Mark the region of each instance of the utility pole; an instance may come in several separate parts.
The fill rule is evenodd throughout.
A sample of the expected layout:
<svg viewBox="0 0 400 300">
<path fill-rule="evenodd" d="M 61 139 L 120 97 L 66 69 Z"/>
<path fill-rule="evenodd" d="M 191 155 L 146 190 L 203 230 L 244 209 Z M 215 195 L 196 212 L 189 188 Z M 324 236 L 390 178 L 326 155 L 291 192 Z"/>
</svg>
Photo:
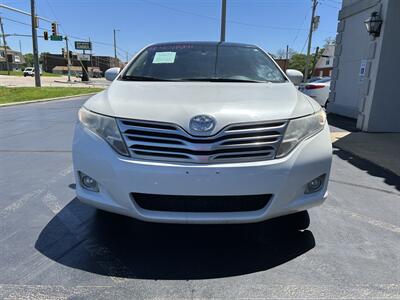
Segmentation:
<svg viewBox="0 0 400 300">
<path fill-rule="evenodd" d="M 312 12 L 311 21 L 308 39 L 308 44 L 306 60 L 305 72 L 304 77 L 304 81 L 307 81 L 308 77 L 309 67 L 310 61 L 310 57 L 312 42 L 312 37 L 314 29 L 314 25 L 316 9 L 318 4 L 318 0 L 311 0 L 313 1 Z"/>
<path fill-rule="evenodd" d="M 93 53 L 92 50 L 92 46 L 90 48 L 90 65 L 92 69 L 92 74 L 94 74 L 93 71 L 93 61 L 92 59 L 93 55 L 92 57 Z M 91 44 L 91 40 L 89 36 L 88 40 L 90 44 L 91 45 L 93 44 Z"/>
<path fill-rule="evenodd" d="M 6 37 L 4 31 L 3 25 L 1 17 L 0 18 L 0 28 L 2 33 L 3 43 L 5 58 L 7 69 L 7 74 L 10 75 L 10 71 L 8 58 L 7 49 Z"/>
<path fill-rule="evenodd" d="M 221 29 L 220 38 L 220 42 L 225 42 L 226 32 L 226 0 L 222 0 L 221 17 Z"/>
<path fill-rule="evenodd" d="M 321 48 L 317 47 L 315 53 L 313 61 L 312 69 L 312 73 L 313 75 L 316 67 L 316 66 L 319 53 L 319 49 Z"/>
<path fill-rule="evenodd" d="M 22 53 L 22 51 L 21 40 L 19 40 L 19 48 L 21 55 Z"/>
<path fill-rule="evenodd" d="M 114 29 L 113 31 L 114 45 L 114 56 L 116 60 L 117 58 L 117 53 L 116 38 L 116 31 L 118 30 Z"/>
<path fill-rule="evenodd" d="M 67 68 L 68 82 L 71 82 L 71 74 L 70 67 L 71 63 L 69 51 L 68 40 L 68 36 L 65 36 L 66 47 L 67 61 Z"/>
<path fill-rule="evenodd" d="M 31 15 L 32 35 L 33 51 L 34 67 L 35 73 L 34 71 L 35 77 L 35 86 L 37 87 L 41 87 L 40 71 L 39 62 L 38 51 L 37 30 L 37 23 L 38 21 L 36 17 L 35 6 L 35 0 L 31 0 Z"/>
<path fill-rule="evenodd" d="M 286 54 L 285 67 L 285 71 L 286 71 L 288 67 L 289 55 L 289 45 L 287 45 L 286 50 Z"/>
</svg>

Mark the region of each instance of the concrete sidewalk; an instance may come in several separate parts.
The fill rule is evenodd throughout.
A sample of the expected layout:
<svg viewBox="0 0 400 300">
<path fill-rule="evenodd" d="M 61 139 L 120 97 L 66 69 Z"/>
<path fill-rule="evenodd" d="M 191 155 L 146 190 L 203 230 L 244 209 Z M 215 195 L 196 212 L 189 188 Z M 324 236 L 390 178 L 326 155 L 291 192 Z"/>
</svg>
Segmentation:
<svg viewBox="0 0 400 300">
<path fill-rule="evenodd" d="M 339 116 L 334 114 L 328 114 L 328 120 L 331 131 L 331 139 L 334 147 L 338 148 L 375 164 L 400 176 L 400 133 L 368 133 L 358 131 L 356 127 L 356 120 Z"/>
<path fill-rule="evenodd" d="M 111 84 L 104 78 L 90 78 L 90 82 L 83 82 L 79 79 L 71 76 L 71 81 L 69 84 L 66 76 L 55 77 L 51 77 L 41 76 L 41 83 L 43 87 L 96 87 L 101 87 L 106 88 Z M 0 86 L 13 87 L 31 87 L 35 86 L 35 81 L 34 77 L 12 76 L 0 75 Z"/>
</svg>

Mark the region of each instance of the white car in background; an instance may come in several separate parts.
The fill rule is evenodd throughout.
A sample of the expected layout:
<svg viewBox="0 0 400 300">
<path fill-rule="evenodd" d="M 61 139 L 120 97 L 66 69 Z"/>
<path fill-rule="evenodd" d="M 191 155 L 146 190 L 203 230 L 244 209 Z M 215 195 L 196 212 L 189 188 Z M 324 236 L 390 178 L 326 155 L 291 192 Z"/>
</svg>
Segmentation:
<svg viewBox="0 0 400 300">
<path fill-rule="evenodd" d="M 320 204 L 327 198 L 327 189 L 331 165 L 332 151 L 329 128 L 324 111 L 314 100 L 298 91 L 294 84 L 302 82 L 302 73 L 289 69 L 286 75 L 266 52 L 253 45 L 215 42 L 156 43 L 141 51 L 122 71 L 118 68 L 109 69 L 105 74 L 107 79 L 113 81 L 108 89 L 90 98 L 79 111 L 79 121 L 76 126 L 73 144 L 73 159 L 77 198 L 83 202 L 104 210 L 129 216 L 143 221 L 173 223 L 247 223 L 258 222 L 285 215 L 304 217 L 307 209 Z M 300 227 L 309 226 L 302 221 Z"/>
<path fill-rule="evenodd" d="M 35 69 L 32 67 L 28 67 L 24 69 L 23 74 L 24 77 L 30 76 L 33 77 L 35 76 Z M 40 68 L 39 72 L 40 70 L 40 75 L 42 75 L 42 71 Z"/>
<path fill-rule="evenodd" d="M 315 81 L 306 83 L 301 85 L 299 88 L 300 91 L 309 96 L 319 103 L 322 107 L 326 107 L 326 105 L 328 101 L 330 90 L 331 77 L 327 77 Z"/>
</svg>

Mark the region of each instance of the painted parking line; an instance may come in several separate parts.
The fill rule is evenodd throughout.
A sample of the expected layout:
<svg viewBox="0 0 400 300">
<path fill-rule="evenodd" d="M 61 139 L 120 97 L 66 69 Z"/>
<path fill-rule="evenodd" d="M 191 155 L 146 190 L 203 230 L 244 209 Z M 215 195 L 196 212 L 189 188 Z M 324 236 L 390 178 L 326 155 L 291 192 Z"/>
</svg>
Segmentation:
<svg viewBox="0 0 400 300">
<path fill-rule="evenodd" d="M 368 217 L 369 216 L 362 215 L 355 212 L 340 208 L 341 207 L 331 205 L 326 203 L 324 206 L 324 208 L 341 215 L 347 216 L 351 218 L 370 225 L 381 228 L 382 229 L 396 233 L 400 233 L 400 227 L 393 224 L 382 221 Z M 334 196 L 330 192 L 330 197 L 334 198 L 335 200 L 341 202 L 338 198 Z"/>
</svg>

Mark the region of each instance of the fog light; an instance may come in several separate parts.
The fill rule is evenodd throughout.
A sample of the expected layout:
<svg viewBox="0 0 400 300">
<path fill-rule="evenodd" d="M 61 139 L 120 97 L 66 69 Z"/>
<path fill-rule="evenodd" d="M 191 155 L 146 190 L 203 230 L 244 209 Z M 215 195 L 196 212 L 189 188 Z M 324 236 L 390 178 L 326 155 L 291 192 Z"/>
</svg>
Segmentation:
<svg viewBox="0 0 400 300">
<path fill-rule="evenodd" d="M 319 191 L 323 186 L 325 178 L 325 174 L 314 179 L 308 183 L 306 187 L 305 192 L 307 194 L 313 193 Z"/>
<path fill-rule="evenodd" d="M 99 192 L 98 184 L 96 180 L 95 180 L 89 176 L 81 172 L 79 172 L 80 182 L 82 187 L 85 189 L 96 192 Z"/>
</svg>

